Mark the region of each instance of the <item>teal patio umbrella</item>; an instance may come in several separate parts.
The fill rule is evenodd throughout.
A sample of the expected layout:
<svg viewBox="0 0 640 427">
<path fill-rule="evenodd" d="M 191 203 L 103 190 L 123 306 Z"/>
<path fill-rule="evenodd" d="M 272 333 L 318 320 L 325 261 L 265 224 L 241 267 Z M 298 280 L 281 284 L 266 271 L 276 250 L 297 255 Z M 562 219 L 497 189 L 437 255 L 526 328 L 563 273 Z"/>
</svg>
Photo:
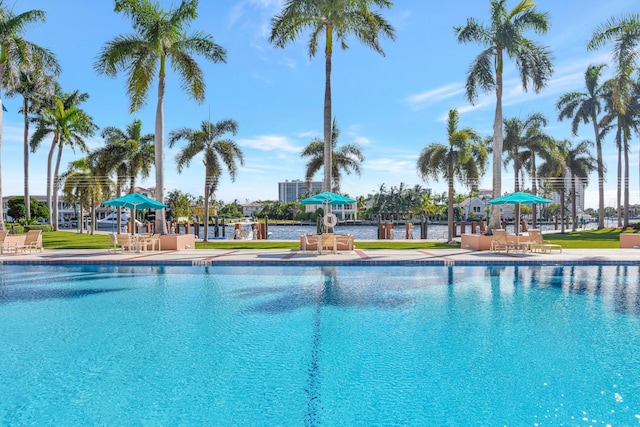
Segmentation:
<svg viewBox="0 0 640 427">
<path fill-rule="evenodd" d="M 153 199 L 147 197 L 139 193 L 132 193 L 127 195 L 102 202 L 103 205 L 118 207 L 123 207 L 132 209 L 132 223 L 135 223 L 135 214 L 137 209 L 161 209 L 166 207 L 166 205 Z M 136 229 L 132 226 L 132 230 Z"/>
<path fill-rule="evenodd" d="M 337 205 L 354 203 L 356 200 L 350 198 L 333 192 L 323 192 L 301 200 L 300 203 L 304 205 L 309 205 L 320 204 L 325 205 L 325 213 L 324 224 L 329 228 L 333 228 L 337 222 L 337 218 L 331 212 L 327 213 L 328 209 L 328 205 Z"/>
<path fill-rule="evenodd" d="M 491 200 L 487 203 L 492 204 L 516 204 L 520 205 L 524 204 L 528 205 L 539 204 L 554 203 L 553 200 L 534 195 L 530 193 L 524 192 L 517 192 Z"/>
<path fill-rule="evenodd" d="M 300 203 L 304 205 L 319 204 L 336 205 L 354 203 L 356 200 L 350 198 L 336 193 L 330 192 L 323 192 L 304 199 L 300 200 Z"/>
</svg>

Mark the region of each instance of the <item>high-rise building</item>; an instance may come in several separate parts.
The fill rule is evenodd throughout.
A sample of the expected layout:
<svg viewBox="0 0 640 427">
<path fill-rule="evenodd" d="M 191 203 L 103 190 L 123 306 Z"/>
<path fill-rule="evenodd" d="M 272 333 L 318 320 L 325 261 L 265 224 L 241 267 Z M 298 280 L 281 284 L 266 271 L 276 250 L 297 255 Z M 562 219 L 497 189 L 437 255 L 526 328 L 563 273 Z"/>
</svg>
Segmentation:
<svg viewBox="0 0 640 427">
<path fill-rule="evenodd" d="M 312 193 L 322 192 L 323 188 L 323 182 L 311 182 L 311 188 L 308 188 L 306 181 L 296 180 L 285 180 L 285 182 L 278 182 L 279 192 L 279 201 L 282 203 L 288 203 L 297 201 L 308 192 Z"/>
</svg>

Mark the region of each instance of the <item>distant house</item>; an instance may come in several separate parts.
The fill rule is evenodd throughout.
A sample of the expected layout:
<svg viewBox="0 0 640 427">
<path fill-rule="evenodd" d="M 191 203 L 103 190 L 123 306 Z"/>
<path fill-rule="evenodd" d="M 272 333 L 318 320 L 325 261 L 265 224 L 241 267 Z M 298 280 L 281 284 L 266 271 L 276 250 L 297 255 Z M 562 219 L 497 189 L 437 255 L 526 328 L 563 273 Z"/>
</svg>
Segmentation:
<svg viewBox="0 0 640 427">
<path fill-rule="evenodd" d="M 466 199 L 458 205 L 463 211 L 463 216 L 465 219 L 469 217 L 485 217 L 485 212 L 486 202 L 477 197 L 474 197 Z"/>
<path fill-rule="evenodd" d="M 243 216 L 246 217 L 251 217 L 255 214 L 259 212 L 263 209 L 263 204 L 254 202 L 250 203 L 247 203 L 242 205 L 243 209 Z"/>
</svg>

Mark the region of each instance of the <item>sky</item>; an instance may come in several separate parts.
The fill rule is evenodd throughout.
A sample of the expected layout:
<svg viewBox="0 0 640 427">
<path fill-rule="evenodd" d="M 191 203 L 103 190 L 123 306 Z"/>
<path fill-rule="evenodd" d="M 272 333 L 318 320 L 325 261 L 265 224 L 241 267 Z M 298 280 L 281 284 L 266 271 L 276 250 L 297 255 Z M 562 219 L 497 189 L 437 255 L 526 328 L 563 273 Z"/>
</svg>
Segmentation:
<svg viewBox="0 0 640 427">
<path fill-rule="evenodd" d="M 339 144 L 359 143 L 365 153 L 361 176 L 342 174 L 341 190 L 352 197 L 372 195 L 384 184 L 387 188 L 420 185 L 439 193 L 446 191 L 445 181 L 421 180 L 415 165 L 421 150 L 432 142 L 446 143 L 446 117 L 449 110 L 457 107 L 460 113 L 460 127 L 472 127 L 485 136 L 491 136 L 495 105 L 495 93 L 481 94 L 474 106 L 466 100 L 464 88 L 468 67 L 483 48 L 477 44 L 458 45 L 453 28 L 471 16 L 487 24 L 490 0 L 461 0 L 446 2 L 404 0 L 381 12 L 396 29 L 396 40 L 381 39 L 384 56 L 350 38 L 348 50 L 334 50 L 332 79 L 333 113 L 341 132 Z M 325 65 L 323 51 L 311 59 L 307 52 L 308 32 L 282 49 L 269 44 L 271 20 L 282 8 L 283 0 L 201 0 L 198 18 L 191 24 L 190 31 L 205 31 L 227 51 L 227 63 L 213 64 L 197 56 L 206 78 L 206 100 L 200 105 L 181 91 L 176 73 L 167 74 L 165 102 L 165 133 L 182 127 L 199 128 L 202 120 L 216 121 L 229 118 L 239 123 L 237 136 L 226 135 L 241 145 L 245 161 L 233 183 L 225 170 L 214 197 L 227 203 L 278 199 L 278 182 L 305 178 L 305 161 L 299 153 L 314 138 L 322 138 Z M 158 81 L 153 82 L 145 107 L 130 115 L 124 73 L 114 79 L 95 73 L 93 65 L 101 48 L 114 37 L 133 32 L 128 18 L 113 11 L 114 3 L 108 0 L 14 0 L 14 14 L 35 8 L 47 11 L 47 22 L 27 28 L 23 37 L 54 52 L 63 69 L 58 81 L 66 92 L 78 90 L 91 96 L 82 106 L 101 129 L 109 125 L 123 129 L 135 119 L 141 119 L 145 133 L 153 133 Z M 538 10 L 549 12 L 551 25 L 546 35 L 528 34 L 551 50 L 554 73 L 548 85 L 538 94 L 522 91 L 517 71 L 509 60 L 504 75 L 503 117 L 521 117 L 540 111 L 550 120 L 547 132 L 558 139 L 594 140 L 591 125 L 581 125 L 577 138 L 571 135 L 570 121 L 558 122 L 555 104 L 562 93 L 584 90 L 584 72 L 589 64 L 610 63 L 610 46 L 591 53 L 585 48 L 595 29 L 610 18 L 640 12 L 637 2 L 626 0 L 537 0 Z M 3 117 L 2 178 L 4 196 L 23 194 L 23 153 L 21 99 L 4 97 L 6 111 Z M 182 142 L 165 151 L 165 194 L 176 189 L 197 197 L 203 195 L 204 171 L 200 156 L 178 175 L 174 159 Z M 30 158 L 30 194 L 46 194 L 46 162 L 50 144 L 46 141 Z M 608 171 L 605 190 L 605 206 L 615 206 L 617 156 L 612 136 L 604 140 L 604 156 Z M 638 156 L 639 138 L 633 137 L 630 156 L 630 203 L 640 203 Z M 597 175 L 593 173 L 585 193 L 586 207 L 597 207 Z M 503 171 L 502 192 L 513 191 L 513 170 L 509 167 Z M 60 169 L 65 170 L 69 162 L 83 155 L 65 148 Z M 98 133 L 87 142 L 91 150 L 104 144 Z M 155 176 L 153 170 L 149 178 L 137 182 L 142 187 L 155 187 Z M 491 189 L 491 166 L 479 187 Z M 158 0 L 165 9 L 178 5 L 178 0 Z M 458 192 L 468 192 L 462 184 L 455 184 Z M 322 170 L 313 179 L 322 182 Z M 532 185 L 527 177 L 524 187 Z"/>
</svg>

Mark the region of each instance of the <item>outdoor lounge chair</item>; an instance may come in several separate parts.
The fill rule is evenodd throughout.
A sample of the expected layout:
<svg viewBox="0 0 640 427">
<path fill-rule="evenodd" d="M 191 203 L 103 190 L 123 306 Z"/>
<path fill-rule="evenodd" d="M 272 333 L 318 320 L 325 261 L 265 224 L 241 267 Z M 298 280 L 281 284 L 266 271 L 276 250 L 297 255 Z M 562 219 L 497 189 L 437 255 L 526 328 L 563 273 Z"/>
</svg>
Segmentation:
<svg viewBox="0 0 640 427">
<path fill-rule="evenodd" d="M 116 236 L 117 245 L 121 246 L 123 251 L 131 252 L 135 250 L 139 250 L 139 246 L 136 237 L 130 234 L 126 233 L 117 233 Z"/>
<path fill-rule="evenodd" d="M 541 231 L 538 229 L 529 229 L 529 242 L 528 242 L 532 252 L 536 252 L 549 253 L 553 250 L 556 250 L 562 253 L 562 246 L 558 244 L 553 244 L 548 241 L 544 241 Z"/>
<path fill-rule="evenodd" d="M 491 242 L 490 249 L 491 252 L 499 252 L 503 251 L 508 254 L 510 250 L 514 250 L 518 248 L 518 245 L 508 240 L 506 230 L 504 229 L 493 229 L 493 241 Z"/>
<path fill-rule="evenodd" d="M 111 242 L 111 246 L 109 250 L 111 253 L 111 251 L 116 252 L 121 252 L 124 250 L 123 249 L 118 243 L 117 237 L 115 233 L 109 233 L 110 238 Z"/>
<path fill-rule="evenodd" d="M 8 234 L 8 230 L 0 230 L 0 253 L 10 252 L 13 250 L 12 249 L 7 241 L 6 243 L 6 238 Z"/>
<path fill-rule="evenodd" d="M 300 236 L 300 249 L 303 251 L 319 251 L 320 239 L 320 235 L 314 235 L 304 234 Z"/>
<path fill-rule="evenodd" d="M 24 243 L 16 245 L 16 252 L 23 252 L 42 251 L 42 243 L 41 230 L 29 230 L 26 235 Z"/>
<path fill-rule="evenodd" d="M 355 249 L 354 240 L 354 236 L 351 234 L 336 234 L 335 237 L 336 251 L 351 251 Z"/>
<path fill-rule="evenodd" d="M 321 236 L 321 243 L 319 251 L 320 255 L 322 252 L 322 250 L 326 250 L 333 251 L 334 254 L 337 254 L 336 235 L 333 233 L 323 233 Z"/>
</svg>

